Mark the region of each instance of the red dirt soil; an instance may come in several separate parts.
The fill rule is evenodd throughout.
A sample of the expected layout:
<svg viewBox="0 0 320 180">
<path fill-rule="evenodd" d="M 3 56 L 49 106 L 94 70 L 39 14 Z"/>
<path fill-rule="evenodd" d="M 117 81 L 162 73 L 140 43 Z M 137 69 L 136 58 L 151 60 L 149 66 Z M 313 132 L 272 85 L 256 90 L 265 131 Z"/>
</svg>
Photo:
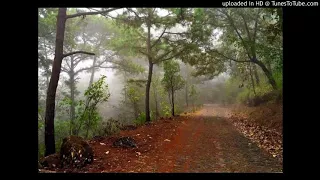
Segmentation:
<svg viewBox="0 0 320 180">
<path fill-rule="evenodd" d="M 169 120 L 168 119 L 155 121 L 148 125 L 142 126 L 134 130 L 127 130 L 121 131 L 119 135 L 111 137 L 102 137 L 104 138 L 88 141 L 94 151 L 94 162 L 81 169 L 48 169 L 58 172 L 75 172 L 90 173 L 113 172 L 155 172 L 159 173 L 166 172 L 281 172 L 282 167 L 280 163 L 268 153 L 261 151 L 258 147 L 236 130 L 230 122 L 226 120 L 228 113 L 228 109 L 219 107 L 214 105 L 205 105 L 203 109 L 193 114 L 182 115 Z M 138 148 L 120 148 L 112 147 L 112 144 L 115 139 L 124 136 L 130 136 L 136 140 Z"/>
</svg>

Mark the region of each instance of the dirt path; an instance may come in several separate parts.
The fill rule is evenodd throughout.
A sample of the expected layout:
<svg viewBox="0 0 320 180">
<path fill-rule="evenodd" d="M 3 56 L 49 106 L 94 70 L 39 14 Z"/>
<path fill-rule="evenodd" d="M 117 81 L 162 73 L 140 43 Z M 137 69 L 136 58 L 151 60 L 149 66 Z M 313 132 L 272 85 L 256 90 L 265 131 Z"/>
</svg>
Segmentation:
<svg viewBox="0 0 320 180">
<path fill-rule="evenodd" d="M 280 163 L 274 158 L 270 154 L 266 153 L 237 131 L 233 125 L 227 120 L 229 112 L 227 108 L 207 104 L 201 110 L 189 116 L 182 116 L 174 120 L 161 120 L 151 125 L 142 127 L 132 131 L 124 131 L 120 135 L 131 136 L 135 138 L 138 144 L 138 149 L 117 149 L 111 147 L 112 142 L 112 138 L 91 142 L 95 153 L 95 161 L 79 172 L 281 172 L 282 167 Z M 101 141 L 107 145 L 100 145 Z"/>
<path fill-rule="evenodd" d="M 281 172 L 282 167 L 280 165 L 272 156 L 264 152 L 237 131 L 235 129 L 226 119 L 228 116 L 228 109 L 213 105 L 205 105 L 203 109 L 192 116 L 189 121 L 185 121 L 178 129 L 179 135 L 171 142 L 170 150 L 169 148 L 165 149 L 164 154 L 170 154 L 171 160 L 161 166 L 157 171 L 163 172 Z"/>
</svg>

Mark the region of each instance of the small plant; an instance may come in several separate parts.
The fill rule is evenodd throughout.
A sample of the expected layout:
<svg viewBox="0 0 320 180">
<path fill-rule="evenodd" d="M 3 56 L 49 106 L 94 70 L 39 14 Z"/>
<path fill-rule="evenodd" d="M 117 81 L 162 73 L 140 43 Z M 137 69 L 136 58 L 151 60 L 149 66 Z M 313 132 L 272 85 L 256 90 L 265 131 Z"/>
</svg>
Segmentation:
<svg viewBox="0 0 320 180">
<path fill-rule="evenodd" d="M 146 116 L 144 112 L 143 112 L 139 114 L 138 118 L 134 120 L 134 123 L 137 125 L 143 125 L 144 124 L 146 120 Z"/>
<path fill-rule="evenodd" d="M 112 118 L 110 118 L 106 121 L 102 121 L 100 124 L 98 129 L 97 130 L 99 136 L 107 136 L 111 135 L 116 134 L 120 131 L 121 127 L 123 126 L 119 121 Z"/>
<path fill-rule="evenodd" d="M 86 98 L 86 102 L 81 101 L 81 104 L 79 104 L 78 111 L 79 115 L 77 115 L 79 124 L 77 128 L 78 135 L 81 128 L 84 124 L 85 136 L 87 139 L 89 135 L 89 130 L 95 129 L 96 128 L 98 124 L 102 119 L 98 112 L 97 105 L 100 103 L 108 101 L 110 94 L 108 91 L 108 86 L 109 85 L 105 84 L 105 80 L 106 76 L 102 76 L 98 81 L 94 83 L 86 90 L 84 95 Z"/>
</svg>

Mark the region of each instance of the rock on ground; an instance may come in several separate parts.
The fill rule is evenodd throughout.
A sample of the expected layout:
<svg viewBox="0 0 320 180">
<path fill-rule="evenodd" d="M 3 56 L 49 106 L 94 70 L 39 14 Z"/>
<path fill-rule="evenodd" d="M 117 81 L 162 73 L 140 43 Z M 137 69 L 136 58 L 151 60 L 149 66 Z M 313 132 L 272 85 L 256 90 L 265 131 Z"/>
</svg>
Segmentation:
<svg viewBox="0 0 320 180">
<path fill-rule="evenodd" d="M 63 139 L 63 144 L 62 142 L 60 153 L 60 157 L 62 165 L 63 166 L 83 167 L 87 164 L 92 163 L 93 159 L 93 151 L 91 147 L 83 138 L 75 136 L 71 136 Z"/>
</svg>

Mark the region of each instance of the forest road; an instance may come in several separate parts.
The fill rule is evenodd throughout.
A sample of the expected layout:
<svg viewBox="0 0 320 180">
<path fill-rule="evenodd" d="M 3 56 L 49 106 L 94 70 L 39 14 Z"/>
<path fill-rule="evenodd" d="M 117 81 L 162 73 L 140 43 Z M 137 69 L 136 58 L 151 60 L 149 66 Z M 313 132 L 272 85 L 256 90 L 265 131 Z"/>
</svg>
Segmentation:
<svg viewBox="0 0 320 180">
<path fill-rule="evenodd" d="M 163 156 L 166 156 L 166 162 L 157 164 L 155 168 L 156 172 L 282 172 L 282 167 L 280 163 L 268 153 L 262 150 L 248 139 L 238 132 L 232 124 L 227 119 L 229 115 L 229 109 L 222 106 L 211 104 L 205 104 L 201 110 L 193 114 L 178 127 L 178 134 L 164 147 L 162 147 Z"/>
</svg>

